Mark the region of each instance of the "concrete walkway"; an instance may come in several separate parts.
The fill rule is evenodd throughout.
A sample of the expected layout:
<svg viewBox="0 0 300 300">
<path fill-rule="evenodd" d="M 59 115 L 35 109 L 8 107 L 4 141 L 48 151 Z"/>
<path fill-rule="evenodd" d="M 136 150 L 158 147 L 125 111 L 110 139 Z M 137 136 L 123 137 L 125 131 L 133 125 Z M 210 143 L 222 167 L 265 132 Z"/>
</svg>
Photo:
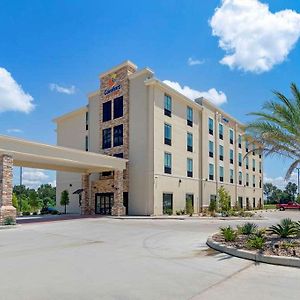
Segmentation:
<svg viewBox="0 0 300 300">
<path fill-rule="evenodd" d="M 39 299 L 161 299 L 220 299 L 225 300 L 246 299 L 290 299 L 299 299 L 300 291 L 300 269 L 261 264 L 256 265 L 252 262 L 236 258 L 210 250 L 205 244 L 207 236 L 216 231 L 220 225 L 241 224 L 241 221 L 202 220 L 197 219 L 175 220 L 124 220 L 105 218 L 88 218 L 59 222 L 24 224 L 15 229 L 0 231 L 0 283 L 0 299 L 28 299 L 32 300 Z M 288 216 L 300 220 L 300 212 L 277 212 L 267 214 L 268 219 L 255 222 L 265 226 Z"/>
</svg>

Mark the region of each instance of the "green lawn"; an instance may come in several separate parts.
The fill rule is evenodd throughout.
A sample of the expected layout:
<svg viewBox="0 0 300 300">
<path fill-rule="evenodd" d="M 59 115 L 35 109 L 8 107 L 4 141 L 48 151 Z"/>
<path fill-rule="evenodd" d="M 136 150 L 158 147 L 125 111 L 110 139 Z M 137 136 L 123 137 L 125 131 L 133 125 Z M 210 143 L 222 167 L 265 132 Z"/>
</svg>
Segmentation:
<svg viewBox="0 0 300 300">
<path fill-rule="evenodd" d="M 274 204 L 264 204 L 264 209 L 276 209 L 276 205 Z"/>
</svg>

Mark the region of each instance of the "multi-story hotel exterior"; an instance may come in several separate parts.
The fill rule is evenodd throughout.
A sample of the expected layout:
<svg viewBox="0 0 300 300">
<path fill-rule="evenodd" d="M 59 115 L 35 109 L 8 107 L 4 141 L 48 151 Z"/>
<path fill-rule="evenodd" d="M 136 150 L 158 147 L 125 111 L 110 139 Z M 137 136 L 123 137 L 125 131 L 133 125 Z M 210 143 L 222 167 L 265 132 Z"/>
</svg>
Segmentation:
<svg viewBox="0 0 300 300">
<path fill-rule="evenodd" d="M 237 205 L 244 208 L 250 208 L 262 205 L 262 159 L 259 153 L 252 152 L 248 144 L 243 138 L 243 125 L 235 119 L 204 98 L 191 100 L 157 79 L 149 68 L 138 70 L 134 64 L 128 61 L 100 75 L 100 89 L 88 95 L 88 105 L 56 119 L 57 127 L 57 144 L 62 146 L 120 157 L 128 159 L 127 168 L 121 175 L 115 172 L 104 172 L 90 175 L 90 213 L 109 214 L 156 215 L 185 209 L 187 200 L 193 203 L 194 213 L 198 213 L 209 206 L 211 200 L 216 198 L 217 190 L 223 186 L 230 192 L 232 206 Z M 81 175 L 57 172 L 57 200 L 64 189 L 69 191 L 71 202 L 67 211 L 77 213 L 81 211 L 80 195 L 82 182 Z M 123 183 L 123 206 L 113 207 L 114 197 L 119 189 L 115 186 L 117 175 Z M 248 151 L 249 155 L 244 158 Z"/>
</svg>

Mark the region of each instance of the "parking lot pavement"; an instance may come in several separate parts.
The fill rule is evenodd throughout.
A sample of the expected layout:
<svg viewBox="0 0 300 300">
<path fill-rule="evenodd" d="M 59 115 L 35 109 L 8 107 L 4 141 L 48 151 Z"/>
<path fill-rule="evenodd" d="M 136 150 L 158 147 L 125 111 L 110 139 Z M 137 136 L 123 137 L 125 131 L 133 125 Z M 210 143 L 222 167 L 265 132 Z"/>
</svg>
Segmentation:
<svg viewBox="0 0 300 300">
<path fill-rule="evenodd" d="M 13 299 L 159 299 L 270 299 L 299 299 L 300 291 L 300 269 L 261 264 L 257 265 L 253 262 L 232 257 L 208 249 L 205 243 L 207 236 L 217 231 L 218 227 L 227 224 L 238 225 L 243 221 L 229 221 L 192 219 L 188 220 L 120 220 L 108 218 L 88 218 L 47 223 L 25 224 L 15 229 L 0 231 L 0 299 L 8 300 Z M 264 212 L 266 219 L 254 221 L 264 227 L 280 220 L 280 218 L 289 216 L 300 221 L 300 212 L 286 212 Z"/>
</svg>

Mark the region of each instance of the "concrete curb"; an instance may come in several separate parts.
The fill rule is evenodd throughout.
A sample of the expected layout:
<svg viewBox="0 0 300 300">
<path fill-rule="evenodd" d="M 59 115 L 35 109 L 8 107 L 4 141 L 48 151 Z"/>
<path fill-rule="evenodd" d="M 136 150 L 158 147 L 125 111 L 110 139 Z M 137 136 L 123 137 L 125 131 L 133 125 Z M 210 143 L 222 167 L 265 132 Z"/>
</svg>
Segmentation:
<svg viewBox="0 0 300 300">
<path fill-rule="evenodd" d="M 298 258 L 286 257 L 272 256 L 264 255 L 245 250 L 242 250 L 227 246 L 221 243 L 217 242 L 212 239 L 210 236 L 207 240 L 207 245 L 213 249 L 230 255 L 245 259 L 252 260 L 256 262 L 260 262 L 264 263 L 284 266 L 300 268 L 300 259 Z"/>
<path fill-rule="evenodd" d="M 20 227 L 21 226 L 17 224 L 15 225 L 0 225 L 0 230 L 15 229 Z"/>
</svg>

